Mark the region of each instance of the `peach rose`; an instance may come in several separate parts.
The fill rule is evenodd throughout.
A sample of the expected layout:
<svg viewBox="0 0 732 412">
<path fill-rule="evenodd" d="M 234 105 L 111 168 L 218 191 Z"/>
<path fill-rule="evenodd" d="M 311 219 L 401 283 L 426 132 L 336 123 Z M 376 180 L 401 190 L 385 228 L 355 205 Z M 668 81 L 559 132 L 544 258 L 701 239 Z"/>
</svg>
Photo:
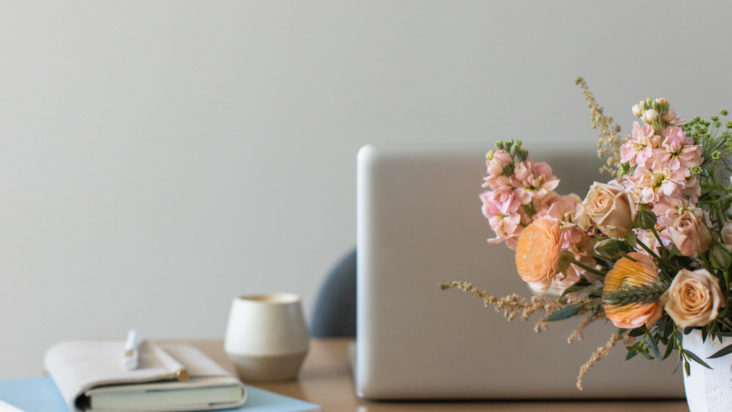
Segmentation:
<svg viewBox="0 0 732 412">
<path fill-rule="evenodd" d="M 589 222 L 606 235 L 612 237 L 621 237 L 629 233 L 634 223 L 636 212 L 635 204 L 629 195 L 622 186 L 615 182 L 606 184 L 595 182 L 591 187 L 584 201 L 582 215 L 577 220 L 580 225 L 587 230 Z"/>
<path fill-rule="evenodd" d="M 617 291 L 625 287 L 643 285 L 649 285 L 654 283 L 659 279 L 656 267 L 651 258 L 644 254 L 633 252 L 627 255 L 635 261 L 625 257 L 619 259 L 605 277 L 603 288 L 603 294 Z M 631 304 L 619 306 L 603 304 L 607 318 L 618 328 L 634 329 L 644 325 L 649 328 L 661 317 L 663 310 L 663 296 L 660 301 L 642 304 Z"/>
<path fill-rule="evenodd" d="M 683 255 L 691 257 L 697 253 L 701 254 L 708 250 L 712 243 L 712 237 L 711 233 L 700 217 L 692 212 L 687 210 L 676 218 L 671 226 L 668 227 L 668 231 L 675 245 Z"/>
<path fill-rule="evenodd" d="M 679 327 L 704 326 L 708 324 L 717 317 L 719 308 L 725 306 L 719 284 L 719 280 L 704 269 L 693 271 L 682 269 L 673 280 L 669 289 L 666 293 L 668 299 L 664 309 Z"/>
<path fill-rule="evenodd" d="M 550 218 L 539 218 L 522 230 L 517 242 L 515 259 L 517 270 L 522 279 L 527 282 L 534 282 L 551 281 L 556 273 L 560 257 L 561 241 L 560 225 L 557 220 Z"/>
</svg>

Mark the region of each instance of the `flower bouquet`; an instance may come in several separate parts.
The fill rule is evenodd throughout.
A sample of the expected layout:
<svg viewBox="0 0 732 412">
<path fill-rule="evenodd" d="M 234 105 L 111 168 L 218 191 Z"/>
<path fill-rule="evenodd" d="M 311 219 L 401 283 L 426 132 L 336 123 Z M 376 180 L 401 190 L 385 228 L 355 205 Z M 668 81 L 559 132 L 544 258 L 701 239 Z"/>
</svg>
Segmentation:
<svg viewBox="0 0 732 412">
<path fill-rule="evenodd" d="M 518 316 L 525 320 L 538 311 L 544 313 L 535 326 L 536 332 L 545 329 L 549 322 L 581 316 L 579 324 L 568 340 L 581 340 L 584 328 L 597 320 L 609 320 L 617 329 L 606 344 L 598 349 L 580 369 L 576 385 L 581 391 L 587 370 L 620 342 L 627 347 L 627 359 L 640 355 L 649 359 L 664 359 L 674 354 L 689 376 L 692 362 L 709 369 L 707 362 L 732 353 L 732 344 L 726 344 L 709 356 L 699 356 L 684 345 L 686 335 L 696 331 L 704 342 L 721 342 L 732 335 L 732 294 L 730 290 L 730 268 L 732 261 L 732 188 L 729 183 L 732 148 L 732 123 L 723 120 L 728 113 L 724 110 L 707 120 L 696 117 L 689 121 L 682 121 L 664 98 L 642 100 L 631 111 L 640 120 L 633 123 L 632 135 L 622 136 L 618 125 L 597 103 L 582 77 L 575 81 L 583 90 L 590 109 L 593 128 L 599 129 L 598 155 L 606 160 L 601 171 L 612 173 L 612 181 L 592 184 L 583 200 L 576 194 L 560 195 L 554 190 L 560 185 L 548 164 L 531 159 L 520 141 L 501 141 L 486 155 L 487 173 L 481 195 L 482 211 L 496 235 L 489 243 L 504 243 L 515 252 L 517 273 L 537 295 L 528 298 L 512 295 L 499 298 L 468 283 L 455 281 L 442 284 L 443 289 L 457 288 L 477 296 L 511 320 Z"/>
</svg>

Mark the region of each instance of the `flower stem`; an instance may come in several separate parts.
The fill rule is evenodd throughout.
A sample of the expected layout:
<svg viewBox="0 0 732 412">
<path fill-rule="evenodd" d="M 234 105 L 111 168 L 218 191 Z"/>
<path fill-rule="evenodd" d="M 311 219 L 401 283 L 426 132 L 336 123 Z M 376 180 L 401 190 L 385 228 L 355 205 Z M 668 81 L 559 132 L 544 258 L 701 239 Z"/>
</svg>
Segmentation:
<svg viewBox="0 0 732 412">
<path fill-rule="evenodd" d="M 651 230 L 659 244 L 662 251 L 662 254 L 666 255 L 669 253 L 668 252 L 664 246 L 659 234 L 658 233 L 655 228 L 656 227 L 652 227 Z"/>
<path fill-rule="evenodd" d="M 571 263 L 587 271 L 595 274 L 604 278 L 606 274 L 590 266 L 580 262 L 575 259 L 573 259 Z"/>
<path fill-rule="evenodd" d="M 653 257 L 658 260 L 660 260 L 660 257 L 639 239 L 636 239 L 637 243 Z"/>
</svg>

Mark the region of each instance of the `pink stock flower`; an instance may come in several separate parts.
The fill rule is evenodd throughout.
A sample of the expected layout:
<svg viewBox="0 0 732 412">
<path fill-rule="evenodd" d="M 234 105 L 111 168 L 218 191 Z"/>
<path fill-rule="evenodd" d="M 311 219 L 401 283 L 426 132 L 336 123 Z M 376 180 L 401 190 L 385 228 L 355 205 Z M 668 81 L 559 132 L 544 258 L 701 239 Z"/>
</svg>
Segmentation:
<svg viewBox="0 0 732 412">
<path fill-rule="evenodd" d="M 498 150 L 493 153 L 491 160 L 486 160 L 487 171 L 488 175 L 484 179 L 485 183 L 483 185 L 484 188 L 488 188 L 497 189 L 504 186 L 510 185 L 509 178 L 503 175 L 505 167 L 513 163 L 511 155 L 504 150 Z"/>
<path fill-rule="evenodd" d="M 674 125 L 679 124 L 683 122 L 680 117 L 678 117 L 674 109 L 673 108 L 669 108 L 662 118 L 663 120 L 669 124 Z"/>
<path fill-rule="evenodd" d="M 491 175 L 498 175 L 502 174 L 505 167 L 506 166 L 513 163 L 512 157 L 507 151 L 503 150 L 498 150 L 493 153 L 492 159 L 487 161 L 487 172 Z"/>
<path fill-rule="evenodd" d="M 652 205 L 652 210 L 657 218 L 657 225 L 660 227 L 668 227 L 676 218 L 680 214 L 679 211 L 684 209 L 685 205 L 683 204 L 684 200 L 680 198 L 665 198 L 660 201 Z"/>
<path fill-rule="evenodd" d="M 585 231 L 576 225 L 568 225 L 561 228 L 561 242 L 562 250 L 567 250 L 576 255 L 582 255 L 587 252 L 586 249 L 588 238 Z"/>
<path fill-rule="evenodd" d="M 653 132 L 649 125 L 641 126 L 635 122 L 633 132 L 633 139 L 625 143 L 620 151 L 626 151 L 621 160 L 630 162 L 631 166 L 637 165 L 631 175 L 627 175 L 622 179 L 622 183 L 638 203 L 649 204 L 662 209 L 658 214 L 661 218 L 667 211 L 663 205 L 655 206 L 667 200 L 687 198 L 692 205 L 696 203 L 701 193 L 700 184 L 692 173 L 692 168 L 701 164 L 703 160 L 701 156 L 701 147 L 694 144 L 693 140 L 685 135 L 684 131 L 680 127 L 672 126 L 667 127 L 661 131 L 662 136 L 654 135 L 650 140 L 649 145 L 647 138 Z M 649 147 L 653 147 L 650 157 L 646 157 Z M 669 222 L 664 220 L 663 225 L 668 226 Z"/>
<path fill-rule="evenodd" d="M 665 129 L 664 133 L 665 137 L 659 150 L 654 152 L 653 168 L 667 168 L 672 171 L 683 170 L 685 177 L 690 176 L 692 168 L 701 164 L 701 147 L 693 144 L 693 140 L 687 137 L 681 128 L 673 126 Z"/>
<path fill-rule="evenodd" d="M 504 242 L 509 249 L 515 249 L 516 242 L 521 231 L 521 227 L 519 224 L 521 220 L 521 215 L 518 213 L 510 215 L 498 215 L 489 219 L 490 226 L 496 234 L 496 237 L 487 240 L 492 244 Z"/>
<path fill-rule="evenodd" d="M 646 124 L 642 126 L 638 122 L 634 122 L 633 131 L 633 138 L 621 146 L 621 162 L 630 162 L 631 166 L 639 165 L 643 167 L 648 167 L 653 154 L 654 145 L 652 139 L 655 134 L 653 127 Z"/>
<path fill-rule="evenodd" d="M 656 203 L 663 197 L 669 197 L 680 196 L 685 188 L 686 178 L 682 170 L 673 171 L 667 168 L 659 170 L 654 170 L 638 167 L 635 170 L 632 176 L 627 178 L 624 183 L 629 187 L 640 203 L 649 204 Z"/>
<path fill-rule="evenodd" d="M 686 179 L 686 184 L 684 189 L 682 195 L 688 197 L 691 203 L 696 204 L 698 200 L 699 196 L 701 196 L 701 188 L 696 176 L 693 175 Z"/>
<path fill-rule="evenodd" d="M 502 175 L 490 175 L 485 177 L 484 178 L 484 182 L 482 186 L 484 188 L 495 190 L 500 190 L 504 188 L 511 188 L 510 178 Z"/>
<path fill-rule="evenodd" d="M 538 202 L 536 217 L 551 217 L 562 222 L 574 223 L 574 219 L 578 213 L 582 211 L 582 199 L 575 194 L 573 194 L 562 196 L 553 192 L 540 201 L 535 203 L 535 206 Z"/>
<path fill-rule="evenodd" d="M 521 204 L 529 204 L 534 199 L 540 199 L 546 196 L 556 188 L 559 183 L 559 179 L 552 175 L 552 168 L 545 162 L 540 162 L 534 163 L 531 158 L 516 165 L 511 181 L 512 186 L 517 187 L 516 191 Z"/>
<path fill-rule="evenodd" d="M 692 204 L 687 200 L 683 198 L 667 198 L 669 197 L 661 199 L 658 203 L 653 204 L 653 211 L 657 217 L 657 226 L 663 229 L 672 225 L 677 218 L 687 212 L 691 212 L 698 215 L 702 214 L 702 210 Z"/>
<path fill-rule="evenodd" d="M 483 214 L 488 220 L 491 227 L 496 234 L 496 238 L 488 239 L 492 243 L 498 243 L 502 241 L 506 241 L 509 247 L 516 242 L 509 242 L 512 238 L 517 237 L 520 231 L 522 218 L 519 201 L 514 192 L 509 189 L 503 190 L 486 191 L 480 194 L 480 198 L 483 204 L 482 209 Z"/>
<path fill-rule="evenodd" d="M 490 218 L 500 214 L 507 215 L 515 213 L 519 210 L 520 204 L 514 192 L 507 188 L 507 189 L 487 191 L 480 194 L 480 197 L 483 202 L 483 213 L 486 218 Z"/>
<path fill-rule="evenodd" d="M 587 236 L 584 230 L 577 225 L 576 219 L 583 209 L 582 199 L 575 194 L 561 196 L 553 192 L 541 202 L 534 202 L 539 204 L 538 211 L 534 218 L 546 217 L 554 219 L 560 222 L 561 232 L 561 244 L 562 250 L 569 250 L 576 254 L 584 254 L 583 247 L 587 240 Z"/>
</svg>

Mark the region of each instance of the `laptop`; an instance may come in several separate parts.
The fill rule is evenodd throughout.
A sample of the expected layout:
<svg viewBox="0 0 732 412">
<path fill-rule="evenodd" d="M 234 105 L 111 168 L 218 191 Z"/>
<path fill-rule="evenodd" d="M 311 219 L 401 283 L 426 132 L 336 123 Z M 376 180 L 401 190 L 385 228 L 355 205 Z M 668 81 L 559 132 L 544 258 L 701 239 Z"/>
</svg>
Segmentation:
<svg viewBox="0 0 732 412">
<path fill-rule="evenodd" d="M 597 347 L 604 345 L 615 330 L 609 322 L 597 321 L 586 328 L 583 341 L 567 344 L 567 338 L 580 322 L 576 318 L 549 324 L 549 330 L 537 334 L 532 330 L 538 314 L 528 322 L 505 320 L 502 314 L 483 306 L 482 300 L 454 289 L 442 291 L 439 284 L 452 280 L 468 281 L 498 297 L 515 293 L 530 297 L 529 289 L 516 273 L 513 251 L 485 240 L 494 236 L 486 219 L 482 216 L 479 195 L 485 172 L 485 153 L 493 144 L 478 145 L 422 146 L 417 145 L 365 146 L 359 150 L 357 180 L 357 237 L 358 255 L 357 338 L 354 363 L 355 386 L 359 396 L 370 399 L 534 399 L 683 398 L 682 368 L 672 375 L 677 363 L 673 356 L 663 362 L 637 357 L 625 362 L 626 349 L 619 344 L 609 356 L 592 367 L 584 379 L 584 392 L 574 386 L 581 365 L 588 360 Z M 560 194 L 576 193 L 583 198 L 593 180 L 608 181 L 607 176 L 599 176 L 594 141 L 583 145 L 560 145 L 528 148 L 534 161 L 547 161 L 561 182 L 557 190 Z"/>
</svg>

